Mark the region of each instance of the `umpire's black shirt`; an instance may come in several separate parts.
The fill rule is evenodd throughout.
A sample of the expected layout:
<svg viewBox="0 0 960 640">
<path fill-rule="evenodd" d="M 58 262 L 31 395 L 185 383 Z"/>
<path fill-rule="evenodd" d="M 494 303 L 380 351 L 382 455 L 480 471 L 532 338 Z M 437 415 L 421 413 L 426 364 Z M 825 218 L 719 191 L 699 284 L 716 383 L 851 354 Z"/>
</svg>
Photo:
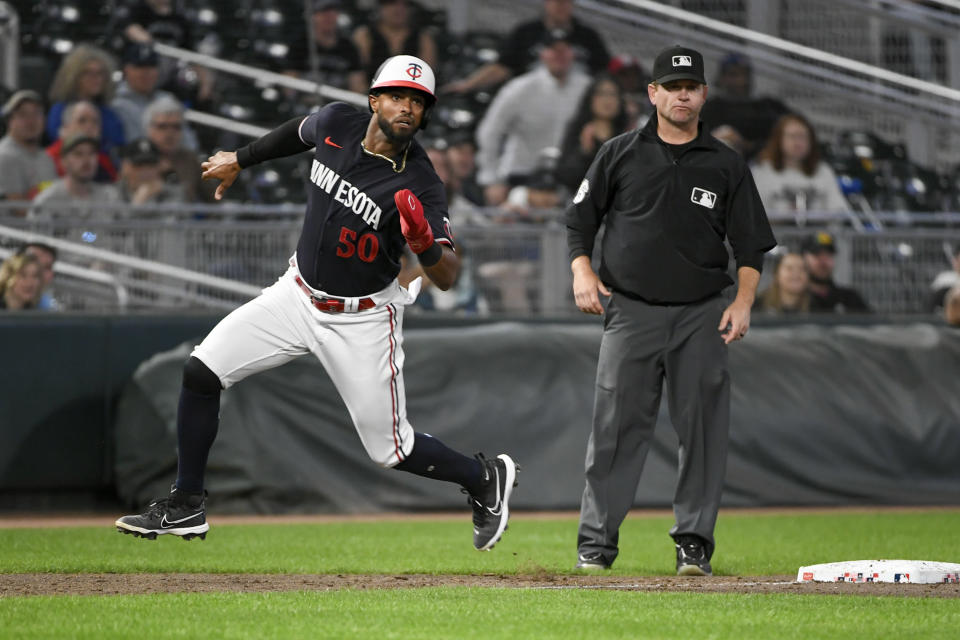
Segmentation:
<svg viewBox="0 0 960 640">
<path fill-rule="evenodd" d="M 655 113 L 644 128 L 608 140 L 601 148 L 566 213 L 570 259 L 592 254 L 595 237 L 602 223 L 606 224 L 602 245 L 601 280 L 615 291 L 656 304 L 681 304 L 697 301 L 715 294 L 733 283 L 727 272 L 729 257 L 723 238 L 729 238 L 737 267 L 748 266 L 761 271 L 764 253 L 777 245 L 748 166 L 736 152 L 703 131 L 702 123 L 695 141 L 683 146 L 667 145 L 657 135 L 657 117 Z"/>
</svg>

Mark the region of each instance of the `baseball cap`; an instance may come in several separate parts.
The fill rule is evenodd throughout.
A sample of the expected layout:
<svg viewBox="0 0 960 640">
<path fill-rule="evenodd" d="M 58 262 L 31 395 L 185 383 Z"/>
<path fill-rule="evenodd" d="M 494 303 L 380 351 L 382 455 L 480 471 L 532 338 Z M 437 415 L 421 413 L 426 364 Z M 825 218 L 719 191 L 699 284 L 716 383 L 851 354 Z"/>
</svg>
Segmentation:
<svg viewBox="0 0 960 640">
<path fill-rule="evenodd" d="M 801 252 L 806 253 L 816 254 L 822 252 L 837 253 L 833 236 L 829 233 L 821 231 L 813 234 L 805 238 L 801 245 Z"/>
<path fill-rule="evenodd" d="M 142 43 L 131 43 L 125 48 L 122 60 L 124 64 L 129 64 L 135 66 L 158 66 L 158 55 L 150 44 Z"/>
<path fill-rule="evenodd" d="M 675 45 L 661 51 L 655 59 L 653 70 L 653 83 L 662 84 L 677 80 L 685 79 L 692 80 L 705 85 L 706 81 L 704 75 L 704 64 L 702 55 L 692 48 Z"/>
<path fill-rule="evenodd" d="M 722 59 L 719 65 L 719 71 L 722 73 L 733 67 L 740 67 L 748 69 L 752 69 L 752 64 L 750 58 L 744 54 L 736 52 L 730 52 Z"/>
<path fill-rule="evenodd" d="M 541 41 L 544 45 L 549 47 L 558 42 L 570 42 L 571 33 L 563 28 L 554 28 L 546 31 L 541 39 Z"/>
<path fill-rule="evenodd" d="M 124 146 L 121 150 L 120 155 L 123 160 L 127 160 L 136 165 L 149 164 L 154 164 L 160 161 L 160 157 L 159 152 L 154 144 L 148 139 L 144 138 L 140 138 Z"/>
<path fill-rule="evenodd" d="M 2 115 L 5 119 L 24 102 L 33 102 L 37 104 L 43 105 L 43 100 L 37 91 L 30 90 L 19 90 L 12 94 L 8 100 L 4 104 L 2 108 Z"/>
<path fill-rule="evenodd" d="M 67 154 L 83 143 L 88 143 L 93 144 L 98 151 L 100 146 L 100 140 L 97 138 L 83 133 L 68 137 L 64 142 L 61 149 L 61 154 Z"/>
<path fill-rule="evenodd" d="M 342 9 L 343 5 L 342 0 L 314 0 L 312 4 L 312 11 L 316 13 L 332 9 Z"/>
</svg>

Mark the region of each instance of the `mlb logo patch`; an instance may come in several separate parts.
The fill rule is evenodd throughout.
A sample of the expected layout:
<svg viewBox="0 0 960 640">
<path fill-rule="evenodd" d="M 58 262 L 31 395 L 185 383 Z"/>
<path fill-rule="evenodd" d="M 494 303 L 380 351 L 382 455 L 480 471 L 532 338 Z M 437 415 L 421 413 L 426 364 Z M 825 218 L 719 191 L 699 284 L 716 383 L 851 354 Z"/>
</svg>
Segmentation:
<svg viewBox="0 0 960 640">
<path fill-rule="evenodd" d="M 687 55 L 677 55 L 672 57 L 672 64 L 674 67 L 687 66 L 687 67 L 692 66 L 692 57 Z"/>
<path fill-rule="evenodd" d="M 715 193 L 701 188 L 693 188 L 691 196 L 691 201 L 699 205 L 709 209 L 713 209 L 715 205 L 717 197 Z"/>
</svg>

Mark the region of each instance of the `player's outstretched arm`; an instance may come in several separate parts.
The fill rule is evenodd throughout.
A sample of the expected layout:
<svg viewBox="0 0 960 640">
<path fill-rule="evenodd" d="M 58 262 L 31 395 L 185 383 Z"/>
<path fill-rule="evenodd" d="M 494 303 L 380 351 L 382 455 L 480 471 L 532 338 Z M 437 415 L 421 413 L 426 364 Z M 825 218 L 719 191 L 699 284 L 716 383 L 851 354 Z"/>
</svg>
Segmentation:
<svg viewBox="0 0 960 640">
<path fill-rule="evenodd" d="M 460 265 L 459 258 L 452 249 L 435 242 L 432 230 L 425 218 L 421 202 L 408 188 L 395 192 L 394 198 L 400 217 L 401 230 L 410 248 L 417 256 L 426 274 L 435 285 L 442 290 L 448 290 L 456 281 Z"/>
<path fill-rule="evenodd" d="M 215 194 L 215 200 L 221 200 L 226 189 L 230 187 L 242 169 L 237 161 L 237 156 L 236 152 L 220 151 L 214 155 L 209 157 L 207 161 L 200 164 L 203 171 L 201 178 L 205 180 L 221 180 L 217 188 Z"/>
</svg>

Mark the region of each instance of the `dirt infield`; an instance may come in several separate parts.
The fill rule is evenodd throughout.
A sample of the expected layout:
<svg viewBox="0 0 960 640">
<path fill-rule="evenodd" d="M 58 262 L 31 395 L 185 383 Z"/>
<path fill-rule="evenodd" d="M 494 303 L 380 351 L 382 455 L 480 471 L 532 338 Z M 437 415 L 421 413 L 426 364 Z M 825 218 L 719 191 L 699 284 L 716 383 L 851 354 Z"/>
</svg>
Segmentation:
<svg viewBox="0 0 960 640">
<path fill-rule="evenodd" d="M 674 592 L 817 595 L 845 595 L 960 598 L 960 584 L 818 583 L 794 583 L 794 576 L 782 576 L 686 578 L 673 576 L 639 577 L 600 575 L 543 575 L 328 575 L 244 574 L 0 574 L 0 597 L 47 595 L 123 595 L 169 593 L 322 591 L 344 589 L 364 590 L 462 586 L 531 589 L 598 589 L 643 592 Z"/>
</svg>

